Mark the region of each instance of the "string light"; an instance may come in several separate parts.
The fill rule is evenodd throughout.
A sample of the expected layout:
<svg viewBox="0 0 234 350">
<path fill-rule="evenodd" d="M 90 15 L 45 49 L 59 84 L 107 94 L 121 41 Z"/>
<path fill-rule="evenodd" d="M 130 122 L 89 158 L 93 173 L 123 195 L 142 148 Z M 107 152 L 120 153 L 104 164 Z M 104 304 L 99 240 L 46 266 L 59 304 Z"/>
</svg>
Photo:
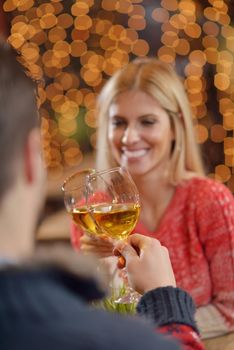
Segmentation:
<svg viewBox="0 0 234 350">
<path fill-rule="evenodd" d="M 89 136 L 92 147 L 96 147 L 96 122 L 95 103 L 98 93 L 110 75 L 129 62 L 134 57 L 142 57 L 153 54 L 163 61 L 174 64 L 177 60 L 183 58 L 184 85 L 187 91 L 193 112 L 198 121 L 196 128 L 198 142 L 203 145 L 209 138 L 212 142 L 223 144 L 225 157 L 224 164 L 218 164 L 210 176 L 226 183 L 234 193 L 234 140 L 231 134 L 234 129 L 234 64 L 233 60 L 234 46 L 234 29 L 231 23 L 227 2 L 220 0 L 209 0 L 206 6 L 201 7 L 198 0 L 163 0 L 150 7 L 151 14 L 147 13 L 143 0 L 100 0 L 98 4 L 93 0 L 77 0 L 64 2 L 60 0 L 41 0 L 39 3 L 33 0 L 6 0 L 3 5 L 4 11 L 12 13 L 11 30 L 8 39 L 13 46 L 22 53 L 22 57 L 33 77 L 38 80 L 45 78 L 45 83 L 41 82 L 38 91 L 42 124 L 43 154 L 50 176 L 55 177 L 61 176 L 64 168 L 80 164 L 83 160 L 83 154 L 76 135 L 79 131 L 81 118 L 90 130 Z M 210 66 L 214 72 L 213 83 L 217 91 L 217 100 L 221 123 L 212 123 L 208 117 L 207 96 L 208 87 L 205 72 Z M 157 51 L 152 53 L 152 43 L 145 40 L 144 32 L 150 22 L 161 27 L 161 43 Z"/>
</svg>

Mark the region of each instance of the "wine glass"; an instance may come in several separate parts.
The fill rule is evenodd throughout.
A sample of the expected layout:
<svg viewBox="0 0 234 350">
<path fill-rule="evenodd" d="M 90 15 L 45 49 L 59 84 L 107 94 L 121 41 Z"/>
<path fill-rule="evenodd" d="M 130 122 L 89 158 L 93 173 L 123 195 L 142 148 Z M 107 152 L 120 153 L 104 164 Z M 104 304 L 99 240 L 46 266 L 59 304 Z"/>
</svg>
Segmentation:
<svg viewBox="0 0 234 350">
<path fill-rule="evenodd" d="M 62 186 L 62 190 L 64 194 L 64 199 L 65 207 L 68 213 L 72 216 L 73 222 L 81 227 L 84 231 L 88 232 L 91 236 L 98 235 L 99 231 L 88 211 L 86 203 L 87 196 L 86 189 L 87 191 L 86 184 L 86 179 L 87 175 L 90 175 L 96 171 L 92 168 L 88 168 L 77 172 L 69 177 L 65 180 Z"/>
<path fill-rule="evenodd" d="M 86 178 L 86 185 L 87 189 L 86 196 L 86 202 L 87 208 L 93 220 L 95 226 L 101 234 L 103 234 L 115 240 L 123 240 L 127 238 L 134 228 L 138 219 L 140 211 L 140 201 L 138 191 L 130 175 L 126 169 L 119 167 L 114 168 L 88 174 Z M 128 286 L 128 293 L 123 298 L 119 298 L 116 302 L 121 303 L 132 303 L 139 299 L 139 294 L 135 292 Z"/>
</svg>

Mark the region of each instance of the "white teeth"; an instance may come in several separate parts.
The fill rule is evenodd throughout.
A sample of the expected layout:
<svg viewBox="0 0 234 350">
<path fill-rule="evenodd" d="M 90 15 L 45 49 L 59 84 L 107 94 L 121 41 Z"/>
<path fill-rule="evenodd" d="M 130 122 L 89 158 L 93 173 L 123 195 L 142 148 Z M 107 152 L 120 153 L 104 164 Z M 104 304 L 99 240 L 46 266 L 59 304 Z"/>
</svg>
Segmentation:
<svg viewBox="0 0 234 350">
<path fill-rule="evenodd" d="M 124 150 L 123 153 L 127 158 L 136 158 L 144 156 L 147 152 L 147 150 L 136 150 L 134 151 Z"/>
</svg>

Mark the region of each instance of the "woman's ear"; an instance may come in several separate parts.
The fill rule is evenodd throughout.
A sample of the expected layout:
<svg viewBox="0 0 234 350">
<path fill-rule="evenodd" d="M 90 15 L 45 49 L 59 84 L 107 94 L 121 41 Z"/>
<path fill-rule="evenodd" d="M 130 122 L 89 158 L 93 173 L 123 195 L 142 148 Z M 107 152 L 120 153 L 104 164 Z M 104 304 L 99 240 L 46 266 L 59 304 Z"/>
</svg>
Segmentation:
<svg viewBox="0 0 234 350">
<path fill-rule="evenodd" d="M 40 162 L 40 166 L 42 166 L 40 157 L 41 151 L 41 141 L 40 132 L 39 128 L 33 128 L 29 133 L 25 144 L 24 153 L 24 167 L 25 181 L 30 184 L 34 182 L 38 174 L 37 175 L 38 169 L 38 162 Z"/>
</svg>

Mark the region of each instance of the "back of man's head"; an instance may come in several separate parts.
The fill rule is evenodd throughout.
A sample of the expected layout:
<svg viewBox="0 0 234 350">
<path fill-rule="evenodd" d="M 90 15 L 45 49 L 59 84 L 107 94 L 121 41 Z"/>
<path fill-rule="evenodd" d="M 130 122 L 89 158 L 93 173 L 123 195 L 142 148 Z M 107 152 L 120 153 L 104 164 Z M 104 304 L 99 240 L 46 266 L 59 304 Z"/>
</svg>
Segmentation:
<svg viewBox="0 0 234 350">
<path fill-rule="evenodd" d="M 0 41 L 0 162 L 1 166 L 0 175 L 0 202 L 5 193 L 14 182 L 17 175 L 16 167 L 23 154 L 25 142 L 29 133 L 38 123 L 38 119 L 35 84 L 27 74 L 23 66 L 17 61 L 17 53 L 7 44 Z"/>
</svg>

